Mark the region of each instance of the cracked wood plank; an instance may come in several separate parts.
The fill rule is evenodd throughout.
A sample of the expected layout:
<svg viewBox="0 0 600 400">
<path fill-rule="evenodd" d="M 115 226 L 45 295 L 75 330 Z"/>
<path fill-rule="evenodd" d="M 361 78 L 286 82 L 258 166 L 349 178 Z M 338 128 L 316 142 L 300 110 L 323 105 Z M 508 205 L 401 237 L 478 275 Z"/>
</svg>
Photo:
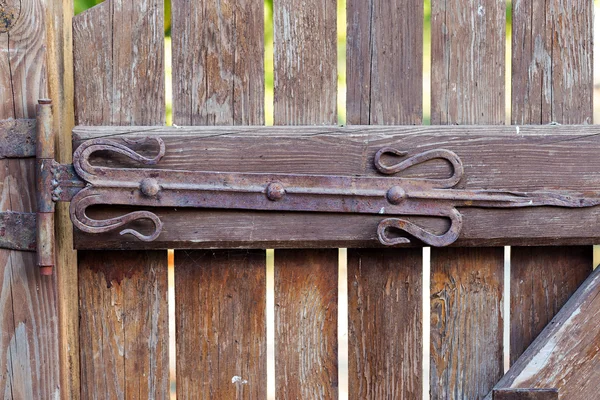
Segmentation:
<svg viewBox="0 0 600 400">
<path fill-rule="evenodd" d="M 310 398 L 317 399 L 338 398 L 337 322 L 338 254 L 336 250 L 302 250 L 275 251 L 275 375 L 276 397 L 282 399 Z M 274 47 L 274 125 L 334 125 L 337 121 L 337 87 L 336 0 L 282 0 L 273 3 Z M 303 229 L 305 222 L 298 221 L 289 226 L 293 229 Z M 280 145 L 274 137 L 273 144 Z"/>
<path fill-rule="evenodd" d="M 592 112 L 593 74 L 592 69 L 593 3 L 583 0 L 574 1 L 558 0 L 518 0 L 513 3 L 512 72 L 512 124 L 547 124 L 553 122 L 564 124 L 588 124 L 592 122 Z M 510 362 L 514 363 L 532 341 L 560 309 L 592 270 L 592 246 L 547 248 L 548 247 L 513 247 L 511 255 L 511 307 Z M 585 224 L 583 218 L 580 223 Z"/>
<path fill-rule="evenodd" d="M 431 249 L 431 302 L 430 393 L 433 398 L 466 398 L 476 400 L 484 397 L 502 375 L 502 321 L 503 253 L 501 248 L 481 248 L 477 249 Z M 460 0 L 449 2 L 445 0 L 431 0 L 431 50 L 432 54 L 431 77 L 431 125 L 470 124 L 503 124 L 505 119 L 504 63 L 505 59 L 505 2 L 494 0 Z M 502 237 L 510 232 L 498 233 L 496 227 L 507 219 L 519 218 L 517 215 L 504 214 L 503 218 L 485 227 L 493 236 Z M 482 148 L 481 152 L 494 151 L 494 148 Z"/>
<path fill-rule="evenodd" d="M 79 252 L 78 276 L 80 311 L 80 325 L 81 398 L 88 398 L 96 396 L 119 399 L 130 398 L 168 398 L 169 391 L 167 288 L 167 251 L 119 252 L 86 252 Z M 122 125 L 163 124 L 165 118 L 164 99 L 163 2 L 159 0 L 130 1 L 108 0 L 74 17 L 73 23 L 74 47 L 76 116 L 77 123 L 92 125 Z"/>
<path fill-rule="evenodd" d="M 176 326 L 177 354 L 177 395 L 184 398 L 247 399 L 265 399 L 267 391 L 266 360 L 266 258 L 264 250 L 250 251 L 183 251 L 175 251 Z M 264 3 L 260 0 L 190 1 L 177 0 L 172 3 L 173 75 L 173 123 L 179 125 L 260 125 L 264 123 L 264 37 L 263 21 Z M 199 157 L 202 150 L 196 148 L 194 157 Z"/>
<path fill-rule="evenodd" d="M 0 341 L 0 392 L 4 398 L 54 398 L 60 395 L 58 323 L 56 284 L 56 276 L 40 276 L 34 253 L 5 250 L 0 250 L 0 329 L 2 333 Z M 38 99 L 47 97 L 46 49 L 46 3 L 38 0 L 2 1 L 0 8 L 0 120 L 35 118 L 35 108 Z M 35 200 L 34 178 L 35 159 L 0 159 L 0 211 L 35 212 Z"/>
<path fill-rule="evenodd" d="M 349 377 L 349 399 L 395 398 L 422 399 L 422 249 L 404 249 L 370 250 L 348 249 Z M 404 1 L 352 0 L 348 2 L 347 21 L 347 67 L 348 73 L 347 120 L 350 125 L 367 125 L 420 124 L 422 119 L 423 3 L 417 0 Z"/>
</svg>

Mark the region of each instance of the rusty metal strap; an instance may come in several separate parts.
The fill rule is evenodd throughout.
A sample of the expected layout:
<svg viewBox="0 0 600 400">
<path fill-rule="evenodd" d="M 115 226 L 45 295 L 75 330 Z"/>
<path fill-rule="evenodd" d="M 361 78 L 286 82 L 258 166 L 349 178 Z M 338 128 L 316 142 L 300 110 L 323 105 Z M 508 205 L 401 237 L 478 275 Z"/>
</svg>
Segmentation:
<svg viewBox="0 0 600 400">
<path fill-rule="evenodd" d="M 25 213 L 8 211 L 6 212 L 0 212 L 0 248 L 25 251 L 36 251 L 36 213 Z"/>
<path fill-rule="evenodd" d="M 36 119 L 9 119 L 7 120 L 0 120 L 0 159 L 9 158 L 24 158 L 35 157 L 36 145 Z"/>
</svg>

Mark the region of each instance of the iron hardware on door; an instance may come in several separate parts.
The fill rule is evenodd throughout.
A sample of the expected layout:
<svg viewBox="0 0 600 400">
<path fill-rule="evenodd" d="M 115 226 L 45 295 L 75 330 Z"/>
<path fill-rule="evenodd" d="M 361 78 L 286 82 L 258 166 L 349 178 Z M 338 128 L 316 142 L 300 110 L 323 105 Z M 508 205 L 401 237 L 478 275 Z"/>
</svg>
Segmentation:
<svg viewBox="0 0 600 400">
<path fill-rule="evenodd" d="M 39 264 L 48 274 L 53 263 L 53 204 L 58 201 L 70 202 L 70 215 L 74 226 L 84 232 L 97 234 L 120 229 L 121 235 L 132 235 L 141 241 L 155 241 L 163 230 L 163 223 L 152 208 L 193 208 L 282 212 L 369 214 L 380 218 L 375 234 L 380 244 L 389 246 L 409 243 L 414 238 L 427 245 L 446 246 L 456 241 L 462 233 L 464 215 L 458 210 L 469 208 L 516 208 L 545 206 L 569 208 L 584 208 L 600 205 L 600 197 L 593 193 L 582 193 L 565 190 L 544 190 L 522 191 L 491 189 L 463 189 L 459 184 L 466 178 L 463 163 L 456 152 L 442 148 L 415 151 L 384 145 L 374 150 L 368 157 L 376 173 L 368 176 L 331 174 L 242 172 L 158 168 L 168 148 L 164 139 L 157 135 L 117 140 L 106 137 L 89 139 L 82 142 L 74 153 L 72 165 L 59 164 L 53 160 L 50 103 L 43 101 L 39 104 L 37 127 L 38 197 L 37 232 L 36 237 Z M 404 177 L 403 173 L 412 167 L 440 161 L 451 167 L 448 176 Z M 87 211 L 93 205 L 133 206 L 137 210 L 109 218 L 92 218 Z M 414 215 L 446 219 L 449 223 L 443 232 L 435 232 L 408 219 Z M 96 153 L 128 157 L 130 166 L 99 165 L 93 160 Z M 143 233 L 128 224 L 138 220 L 150 220 L 153 225 L 152 231 Z M 154 149 L 151 155 L 134 150 L 141 145 Z"/>
</svg>

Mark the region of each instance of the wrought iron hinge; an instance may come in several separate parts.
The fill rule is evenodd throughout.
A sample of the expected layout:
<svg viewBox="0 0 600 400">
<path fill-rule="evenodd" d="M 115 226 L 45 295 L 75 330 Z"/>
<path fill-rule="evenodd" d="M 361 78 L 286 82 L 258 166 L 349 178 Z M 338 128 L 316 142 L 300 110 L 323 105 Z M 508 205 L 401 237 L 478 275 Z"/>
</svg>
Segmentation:
<svg viewBox="0 0 600 400">
<path fill-rule="evenodd" d="M 508 208 L 546 206 L 577 208 L 600 205 L 600 197 L 587 197 L 566 191 L 546 191 L 524 192 L 500 190 L 467 190 L 457 188 L 464 175 L 463 163 L 458 155 L 448 149 L 435 149 L 412 155 L 391 147 L 380 148 L 373 157 L 374 165 L 380 176 L 352 176 L 193 171 L 151 168 L 162 160 L 166 150 L 165 142 L 159 137 L 120 142 L 105 138 L 90 139 L 80 144 L 73 155 L 73 165 L 60 164 L 55 161 L 50 102 L 42 100 L 38 106 L 36 156 L 37 206 L 36 235 L 11 235 L 12 248 L 31 248 L 34 236 L 42 273 L 49 274 L 54 263 L 54 204 L 59 201 L 70 202 L 70 217 L 75 227 L 87 233 L 101 233 L 125 227 L 120 233 L 132 235 L 143 241 L 154 241 L 161 233 L 164 224 L 148 207 L 183 207 L 249 210 L 371 214 L 382 216 L 377 228 L 377 236 L 381 244 L 390 246 L 407 243 L 415 238 L 429 246 L 447 246 L 456 241 L 460 234 L 464 219 L 458 209 L 469 207 L 492 208 Z M 452 174 L 445 178 L 405 178 L 396 175 L 409 168 L 436 159 L 443 160 L 451 166 Z M 90 217 L 86 211 L 92 205 L 124 205 L 145 208 L 122 216 L 101 220 Z M 117 153 L 147 168 L 121 168 L 94 165 L 91 156 L 100 151 Z M 441 217 L 450 221 L 449 228 L 443 233 L 430 232 L 405 218 L 409 216 Z M 3 222 L 5 229 L 14 233 L 16 225 L 30 223 L 30 216 L 4 213 L 0 219 L 0 234 Z M 151 234 L 144 234 L 126 225 L 138 219 L 150 220 L 155 226 Z M 155 143 L 156 155 L 148 158 L 134 150 L 136 145 L 148 141 Z"/>
</svg>

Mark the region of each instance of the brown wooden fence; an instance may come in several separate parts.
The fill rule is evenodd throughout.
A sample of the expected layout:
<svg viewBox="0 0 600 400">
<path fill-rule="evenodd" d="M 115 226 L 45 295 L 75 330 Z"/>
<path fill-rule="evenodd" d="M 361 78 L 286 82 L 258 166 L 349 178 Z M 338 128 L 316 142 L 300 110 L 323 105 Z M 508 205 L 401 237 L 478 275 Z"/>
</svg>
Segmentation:
<svg viewBox="0 0 600 400">
<path fill-rule="evenodd" d="M 510 320 L 510 360 L 516 360 L 592 270 L 592 247 L 513 247 L 511 261 L 510 299 L 504 299 L 504 248 L 452 248 L 431 250 L 431 287 L 423 287 L 422 249 L 348 249 L 348 378 L 350 399 L 421 399 L 423 395 L 423 345 L 430 348 L 429 392 L 432 399 L 483 399 L 503 375 L 503 319 Z M 59 211 L 59 264 L 55 278 L 40 277 L 30 253 L 0 250 L 1 292 L 0 386 L 7 398 L 118 398 L 168 398 L 169 390 L 167 253 L 163 250 L 125 251 L 78 251 L 75 265 L 65 208 Z M 32 117 L 38 97 L 53 97 L 61 161 L 70 158 L 69 132 L 74 123 L 81 125 L 160 125 L 165 123 L 163 0 L 108 0 L 72 19 L 70 1 L 21 0 L 18 7 L 0 1 L 6 27 L 0 25 L 1 119 Z M 266 277 L 265 250 L 176 250 L 175 259 L 177 396 L 181 398 L 267 398 Z M 264 125 L 264 0 L 172 0 L 173 123 L 179 125 Z M 592 123 L 592 2 L 588 0 L 513 0 L 511 94 L 512 124 Z M 347 124 L 421 124 L 423 120 L 423 2 L 415 0 L 347 0 Z M 277 398 L 337 398 L 338 392 L 338 250 L 334 249 L 288 249 L 275 251 L 275 382 Z M 431 124 L 503 124 L 505 120 L 505 2 L 496 0 L 431 0 Z M 278 125 L 337 124 L 336 0 L 274 0 L 274 122 Z M 0 209 L 32 211 L 33 162 L 0 159 Z M 423 321 L 423 295 L 430 296 L 430 321 Z M 423 343 L 423 324 L 430 324 L 430 343 Z M 511 316 L 503 315 L 503 302 L 510 301 Z"/>
</svg>

